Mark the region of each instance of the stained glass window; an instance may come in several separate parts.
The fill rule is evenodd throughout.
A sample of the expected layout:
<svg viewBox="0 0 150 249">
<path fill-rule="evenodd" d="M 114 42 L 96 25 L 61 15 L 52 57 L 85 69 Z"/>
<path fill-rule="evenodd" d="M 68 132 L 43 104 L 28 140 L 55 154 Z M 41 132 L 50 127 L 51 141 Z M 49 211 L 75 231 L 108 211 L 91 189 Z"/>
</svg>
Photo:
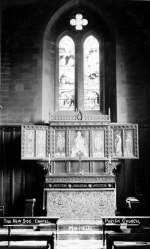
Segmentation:
<svg viewBox="0 0 150 249">
<path fill-rule="evenodd" d="M 60 40 L 59 45 L 59 110 L 74 110 L 75 108 L 75 46 L 73 41 L 72 38 L 67 35 L 66 35 Z"/>
<path fill-rule="evenodd" d="M 99 110 L 100 108 L 100 78 L 99 73 L 100 69 L 99 46 L 99 42 L 92 34 L 85 39 L 83 47 L 84 51 L 83 67 L 84 69 L 84 109 L 87 110 Z"/>
</svg>

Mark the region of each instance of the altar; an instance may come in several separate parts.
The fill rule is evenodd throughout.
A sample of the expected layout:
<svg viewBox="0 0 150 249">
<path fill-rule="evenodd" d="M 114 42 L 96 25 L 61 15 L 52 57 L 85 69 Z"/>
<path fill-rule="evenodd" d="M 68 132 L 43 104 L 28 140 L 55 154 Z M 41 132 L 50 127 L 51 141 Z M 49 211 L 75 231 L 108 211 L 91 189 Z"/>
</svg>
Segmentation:
<svg viewBox="0 0 150 249">
<path fill-rule="evenodd" d="M 44 208 L 46 208 L 48 216 L 56 215 L 63 218 L 80 219 L 97 219 L 102 216 L 106 215 L 115 215 L 116 205 L 116 194 L 115 177 L 97 176 L 80 176 L 60 177 L 54 177 L 46 176 L 46 183 L 44 191 L 45 199 Z"/>
<path fill-rule="evenodd" d="M 138 128 L 136 124 L 119 124 L 110 122 L 110 115 L 91 115 L 79 112 L 75 112 L 72 116 L 51 115 L 49 125 L 26 125 L 22 126 L 22 160 L 32 159 L 37 161 L 47 172 L 45 176 L 45 183 L 43 191 L 43 210 L 46 210 L 47 216 L 56 216 L 64 218 L 76 219 L 98 219 L 102 216 L 115 216 L 116 207 L 116 181 L 114 172 L 120 160 L 127 158 L 130 159 L 138 159 Z"/>
</svg>

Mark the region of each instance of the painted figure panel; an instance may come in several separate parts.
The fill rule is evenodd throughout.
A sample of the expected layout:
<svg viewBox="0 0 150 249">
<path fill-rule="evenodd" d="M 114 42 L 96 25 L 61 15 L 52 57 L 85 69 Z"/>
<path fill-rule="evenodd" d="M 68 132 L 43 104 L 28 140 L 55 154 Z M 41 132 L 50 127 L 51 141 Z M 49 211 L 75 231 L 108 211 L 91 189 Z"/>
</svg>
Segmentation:
<svg viewBox="0 0 150 249">
<path fill-rule="evenodd" d="M 66 141 L 65 136 L 65 131 L 55 131 L 55 157 L 65 157 L 65 139 Z"/>
<path fill-rule="evenodd" d="M 94 130 L 96 131 L 92 131 L 92 153 L 93 157 L 104 157 L 104 141 L 105 143 L 104 138 L 104 130 Z"/>
<path fill-rule="evenodd" d="M 88 157 L 89 155 L 89 132 L 84 130 L 79 130 L 75 131 L 70 131 L 70 156 L 73 157 Z"/>
<path fill-rule="evenodd" d="M 45 158 L 46 156 L 46 130 L 36 130 L 36 158 Z"/>
<path fill-rule="evenodd" d="M 113 155 L 116 157 L 122 157 L 123 155 L 123 149 L 122 145 L 123 146 L 122 131 L 122 130 L 117 129 L 119 130 L 114 130 L 113 141 Z"/>
<path fill-rule="evenodd" d="M 133 144 L 134 146 L 133 141 L 133 130 L 125 130 L 124 135 L 124 156 L 127 157 L 133 157 L 134 155 Z"/>
<path fill-rule="evenodd" d="M 35 130 L 31 130 L 28 129 L 24 130 L 24 157 L 27 158 L 31 158 L 35 156 Z"/>
</svg>

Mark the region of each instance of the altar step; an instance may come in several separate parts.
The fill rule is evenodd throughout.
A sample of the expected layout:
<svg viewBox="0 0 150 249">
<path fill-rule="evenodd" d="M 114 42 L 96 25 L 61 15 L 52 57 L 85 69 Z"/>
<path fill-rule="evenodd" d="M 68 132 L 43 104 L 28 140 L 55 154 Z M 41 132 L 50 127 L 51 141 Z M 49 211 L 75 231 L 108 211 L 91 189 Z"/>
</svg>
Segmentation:
<svg viewBox="0 0 150 249">
<path fill-rule="evenodd" d="M 73 220 L 67 219 L 60 219 L 58 223 L 58 235 L 57 239 L 60 240 L 98 240 L 102 241 L 102 221 L 100 220 L 85 220 L 71 219 Z"/>
<path fill-rule="evenodd" d="M 59 240 L 57 244 L 56 249 L 105 249 L 105 248 L 102 243 L 102 241 L 96 240 Z"/>
</svg>

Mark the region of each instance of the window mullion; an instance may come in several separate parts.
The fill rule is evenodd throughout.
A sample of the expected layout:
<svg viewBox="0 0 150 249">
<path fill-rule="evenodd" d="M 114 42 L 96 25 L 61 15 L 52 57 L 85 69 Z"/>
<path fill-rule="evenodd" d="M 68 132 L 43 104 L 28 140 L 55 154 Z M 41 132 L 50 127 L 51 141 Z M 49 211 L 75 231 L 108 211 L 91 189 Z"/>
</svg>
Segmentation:
<svg viewBox="0 0 150 249">
<path fill-rule="evenodd" d="M 81 110 L 83 110 L 83 93 L 84 91 L 83 86 L 84 88 L 83 83 L 83 55 L 82 46 L 80 41 L 77 41 L 76 48 L 76 55 L 75 59 L 76 57 L 75 68 L 75 77 L 76 81 L 75 88 L 76 104 L 76 108 Z"/>
</svg>

